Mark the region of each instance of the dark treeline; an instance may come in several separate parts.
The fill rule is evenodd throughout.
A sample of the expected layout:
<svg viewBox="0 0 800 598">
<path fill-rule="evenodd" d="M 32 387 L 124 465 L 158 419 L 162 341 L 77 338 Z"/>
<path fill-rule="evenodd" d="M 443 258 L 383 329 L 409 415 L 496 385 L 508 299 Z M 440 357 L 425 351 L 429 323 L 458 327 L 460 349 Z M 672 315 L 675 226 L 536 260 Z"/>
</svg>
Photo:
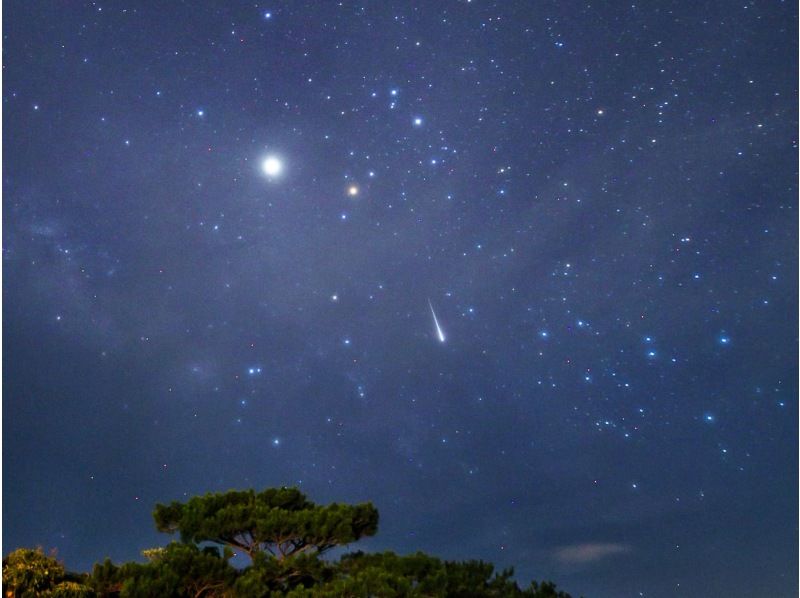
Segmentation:
<svg viewBox="0 0 800 598">
<path fill-rule="evenodd" d="M 108 559 L 95 565 L 91 573 L 70 573 L 53 557 L 38 549 L 19 548 L 3 559 L 3 586 L 6 597 L 204 597 L 288 597 L 297 598 L 326 597 L 463 597 L 467 598 L 502 597 L 571 598 L 549 582 L 533 583 L 522 589 L 513 578 L 513 569 L 496 572 L 491 564 L 480 561 L 449 562 L 421 553 L 403 556 L 388 552 L 373 554 L 349 553 L 334 561 L 323 558 L 332 548 L 349 544 L 377 532 L 378 512 L 371 503 L 316 505 L 294 487 L 259 491 L 249 490 L 210 494 L 155 507 L 154 516 L 157 530 L 181 536 L 164 547 L 142 551 L 148 562 L 115 564 Z M 229 563 L 237 553 L 248 556 L 250 565 L 239 569 Z"/>
</svg>

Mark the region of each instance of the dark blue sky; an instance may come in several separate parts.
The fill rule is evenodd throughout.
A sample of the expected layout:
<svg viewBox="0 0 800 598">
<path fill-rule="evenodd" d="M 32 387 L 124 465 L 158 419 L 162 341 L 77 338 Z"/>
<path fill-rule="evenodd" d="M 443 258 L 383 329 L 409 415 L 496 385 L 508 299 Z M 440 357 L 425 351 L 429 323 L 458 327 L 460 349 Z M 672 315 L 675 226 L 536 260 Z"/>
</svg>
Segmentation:
<svg viewBox="0 0 800 598">
<path fill-rule="evenodd" d="M 57 549 L 69 568 L 85 570 L 106 556 L 125 561 L 170 539 L 156 532 L 150 515 L 155 503 L 231 488 L 298 485 L 316 502 L 372 500 L 382 513 L 379 534 L 358 547 L 430 552 L 446 558 L 481 558 L 516 569 L 520 581 L 551 578 L 567 591 L 593 598 L 692 596 L 795 596 L 797 587 L 797 8 L 791 2 L 474 2 L 214 2 L 4 3 L 3 79 L 3 551 L 39 544 Z M 431 308 L 445 336 L 440 343 Z"/>
</svg>

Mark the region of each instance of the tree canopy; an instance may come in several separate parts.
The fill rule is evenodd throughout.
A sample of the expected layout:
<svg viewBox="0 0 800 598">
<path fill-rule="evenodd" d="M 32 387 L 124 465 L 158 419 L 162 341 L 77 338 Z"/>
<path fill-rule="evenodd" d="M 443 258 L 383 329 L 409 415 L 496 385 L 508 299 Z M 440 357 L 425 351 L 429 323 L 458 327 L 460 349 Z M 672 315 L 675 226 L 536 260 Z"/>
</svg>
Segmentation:
<svg viewBox="0 0 800 598">
<path fill-rule="evenodd" d="M 33 549 L 21 548 L 10 553 L 3 561 L 2 565 L 3 569 L 2 580 L 5 594 L 18 598 L 32 598 L 36 597 L 55 598 L 87 598 L 95 595 L 83 582 L 86 576 L 68 573 L 60 562 L 53 556 L 46 555 L 41 547 Z"/>
<path fill-rule="evenodd" d="M 338 563 L 333 576 L 325 582 L 312 587 L 300 587 L 285 595 L 295 598 L 338 598 L 344 596 L 355 598 L 364 596 L 388 598 L 468 597 L 477 598 L 571 598 L 568 594 L 556 590 L 556 586 L 548 582 L 540 584 L 533 582 L 527 589 L 521 589 L 513 579 L 513 568 L 496 573 L 493 564 L 473 560 L 462 562 L 444 561 L 420 552 L 402 557 L 390 551 L 376 554 L 355 553 L 343 556 Z"/>
<path fill-rule="evenodd" d="M 496 572 L 492 564 L 474 560 L 461 562 L 444 561 L 420 552 L 404 556 L 389 552 L 370 554 L 359 552 L 344 554 L 335 562 L 321 557 L 328 550 L 377 533 L 378 513 L 372 504 L 317 506 L 296 488 L 277 488 L 257 492 L 250 490 L 210 494 L 155 507 L 154 518 L 159 531 L 179 533 L 182 541 L 143 551 L 146 562 L 132 562 L 116 565 L 108 559 L 95 565 L 91 575 L 70 573 L 54 558 L 46 556 L 41 549 L 18 549 L 3 560 L 3 584 L 10 597 L 45 596 L 51 598 L 151 598 L 365 598 L 571 598 L 550 582 L 536 583 L 522 589 L 513 578 L 513 569 Z M 251 564 L 239 570 L 230 563 L 236 549 L 249 555 Z"/>
<path fill-rule="evenodd" d="M 295 488 L 275 488 L 257 492 L 251 490 L 211 493 L 191 498 L 187 503 L 173 502 L 168 505 L 157 504 L 154 514 L 157 530 L 169 533 L 179 532 L 183 542 L 213 542 L 244 551 L 252 560 L 257 553 L 265 551 L 280 560 L 302 553 L 314 552 L 319 555 L 336 546 L 351 543 L 365 536 L 372 536 L 377 532 L 378 512 L 371 503 L 352 505 L 333 504 L 320 506 L 308 501 L 305 495 Z"/>
<path fill-rule="evenodd" d="M 181 596 L 223 596 L 233 585 L 237 577 L 237 570 L 227 562 L 232 556 L 229 551 L 222 554 L 215 548 L 209 547 L 201 549 L 192 544 L 173 542 L 164 548 L 142 551 L 149 561 L 145 564 L 135 563 L 128 563 L 118 567 L 107 560 L 102 564 L 95 566 L 90 581 L 96 595 L 103 596 L 119 595 L 128 597 Z"/>
</svg>

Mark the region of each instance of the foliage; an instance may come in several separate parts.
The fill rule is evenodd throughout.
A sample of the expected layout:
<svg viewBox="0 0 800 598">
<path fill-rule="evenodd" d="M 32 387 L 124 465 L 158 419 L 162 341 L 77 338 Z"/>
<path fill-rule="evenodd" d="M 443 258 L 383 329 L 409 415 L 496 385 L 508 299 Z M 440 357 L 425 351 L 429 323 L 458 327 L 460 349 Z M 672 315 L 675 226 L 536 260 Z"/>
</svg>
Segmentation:
<svg viewBox="0 0 800 598">
<path fill-rule="evenodd" d="M 141 551 L 142 555 L 149 561 L 152 562 L 163 556 L 166 549 L 163 547 L 156 547 L 149 549 L 145 549 Z"/>
<path fill-rule="evenodd" d="M 126 564 L 119 567 L 113 564 L 110 559 L 106 558 L 102 563 L 96 563 L 89 577 L 88 583 L 94 590 L 98 596 L 113 596 L 118 595 L 127 576 L 127 570 L 134 566 L 134 563 Z"/>
<path fill-rule="evenodd" d="M 21 548 L 9 554 L 3 561 L 3 585 L 6 589 L 13 590 L 16 595 L 22 596 L 28 593 L 34 595 L 52 588 L 65 575 L 64 567 L 54 558 L 46 556 L 41 547 L 34 549 Z"/>
<path fill-rule="evenodd" d="M 3 561 L 3 573 L 2 578 L 5 594 L 20 598 L 36 597 L 59 598 L 89 598 L 95 594 L 89 587 L 79 582 L 83 576 L 77 576 L 66 572 L 62 564 L 53 556 L 46 556 L 42 548 L 32 549 L 20 548 L 9 554 Z"/>
<path fill-rule="evenodd" d="M 53 588 L 49 593 L 39 594 L 51 598 L 92 598 L 95 596 L 95 592 L 89 587 L 81 583 L 74 581 L 63 581 L 54 586 Z"/>
<path fill-rule="evenodd" d="M 228 562 L 231 555 L 228 553 L 221 556 L 216 548 L 208 547 L 201 549 L 194 545 L 173 542 L 159 551 L 151 553 L 151 560 L 147 564 L 129 563 L 118 568 L 107 560 L 103 565 L 96 565 L 92 575 L 92 585 L 101 596 L 121 595 L 121 597 L 142 598 L 153 596 L 198 597 L 222 597 L 232 585 L 238 573 Z"/>
<path fill-rule="evenodd" d="M 311 588 L 332 578 L 334 572 L 334 568 L 314 554 L 299 554 L 293 557 L 280 560 L 271 556 L 260 554 L 256 558 L 252 566 L 244 570 L 234 584 L 235 596 L 245 598 L 259 598 L 263 596 L 282 596 L 286 593 L 297 588 Z"/>
<path fill-rule="evenodd" d="M 257 553 L 265 551 L 280 560 L 303 552 L 321 554 L 336 546 L 351 543 L 365 536 L 374 535 L 377 530 L 378 512 L 371 503 L 352 505 L 331 504 L 326 506 L 318 506 L 311 502 L 296 488 L 278 488 L 257 493 L 252 490 L 217 493 L 191 498 L 187 503 L 173 502 L 168 505 L 157 504 L 154 514 L 157 530 L 170 533 L 179 532 L 184 542 L 213 542 L 244 551 L 252 560 Z"/>
<path fill-rule="evenodd" d="M 329 598 L 375 596 L 394 598 L 448 597 L 452 596 L 476 598 L 504 597 L 547 598 L 569 598 L 568 594 L 556 591 L 554 585 L 547 583 L 540 586 L 534 582 L 528 589 L 522 590 L 512 578 L 514 571 L 510 569 L 495 574 L 493 565 L 479 561 L 453 562 L 443 561 L 420 552 L 406 556 L 399 556 L 391 552 L 376 554 L 366 554 L 359 552 L 343 556 L 336 568 L 334 578 L 329 582 L 310 589 L 297 589 L 285 595 L 294 598 Z"/>
<path fill-rule="evenodd" d="M 343 555 L 337 562 L 325 560 L 320 556 L 331 548 L 376 533 L 378 512 L 371 504 L 317 506 L 295 488 L 281 488 L 262 491 L 234 491 L 191 498 L 188 502 L 156 506 L 154 517 L 159 531 L 180 532 L 182 541 L 143 551 L 146 562 L 116 565 L 108 559 L 95 565 L 90 576 L 69 574 L 56 559 L 44 555 L 42 550 L 19 549 L 3 560 L 3 582 L 8 596 L 62 598 L 152 598 L 379 598 L 571 598 L 549 582 L 533 582 L 523 590 L 513 578 L 513 569 L 496 572 L 492 564 L 479 561 L 450 562 L 420 552 L 402 557 L 392 552 L 369 554 L 358 552 Z M 238 570 L 229 563 L 238 548 L 250 556 L 251 565 Z"/>
</svg>

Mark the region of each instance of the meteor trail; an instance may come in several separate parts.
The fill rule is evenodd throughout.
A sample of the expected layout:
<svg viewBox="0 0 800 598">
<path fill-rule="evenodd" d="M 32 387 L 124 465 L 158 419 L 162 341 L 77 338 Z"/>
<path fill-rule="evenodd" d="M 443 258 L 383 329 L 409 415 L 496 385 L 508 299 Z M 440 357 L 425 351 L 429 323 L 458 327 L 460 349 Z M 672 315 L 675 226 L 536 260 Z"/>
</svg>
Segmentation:
<svg viewBox="0 0 800 598">
<path fill-rule="evenodd" d="M 446 339 L 444 334 L 440 326 L 436 314 L 429 298 L 429 304 L 436 330 L 439 342 L 444 343 Z"/>
</svg>

